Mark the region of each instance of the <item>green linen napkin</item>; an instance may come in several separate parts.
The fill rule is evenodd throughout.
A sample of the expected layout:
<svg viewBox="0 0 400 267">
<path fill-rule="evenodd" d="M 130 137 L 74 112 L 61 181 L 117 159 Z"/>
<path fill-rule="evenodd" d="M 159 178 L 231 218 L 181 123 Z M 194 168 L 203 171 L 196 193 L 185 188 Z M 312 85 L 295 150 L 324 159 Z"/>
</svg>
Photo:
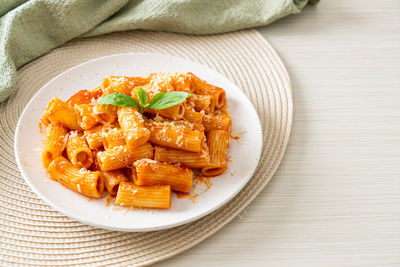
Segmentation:
<svg viewBox="0 0 400 267">
<path fill-rule="evenodd" d="M 174 32 L 190 34 L 209 34 L 226 32 L 265 25 L 290 14 L 299 13 L 307 3 L 316 4 L 319 0 L 184 0 L 171 0 L 167 1 L 157 0 L 52 0 L 7 0 L 0 2 L 0 102 L 6 100 L 10 95 L 15 84 L 17 68 L 76 37 L 93 36 L 112 32 L 137 29 Z"/>
</svg>

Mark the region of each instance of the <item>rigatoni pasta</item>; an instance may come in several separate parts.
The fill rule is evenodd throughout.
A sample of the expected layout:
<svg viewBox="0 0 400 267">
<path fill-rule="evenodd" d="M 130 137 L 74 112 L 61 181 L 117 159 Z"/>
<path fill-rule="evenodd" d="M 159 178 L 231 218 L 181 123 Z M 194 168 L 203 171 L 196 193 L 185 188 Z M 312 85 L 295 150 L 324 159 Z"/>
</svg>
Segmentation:
<svg viewBox="0 0 400 267">
<path fill-rule="evenodd" d="M 157 114 L 166 118 L 171 118 L 169 119 L 177 120 L 181 119 L 184 115 L 185 111 L 183 106 L 181 105 L 177 105 L 172 107 L 160 110 L 154 110 L 150 109 L 149 108 L 148 113 L 155 114 Z"/>
<path fill-rule="evenodd" d="M 118 110 L 118 120 L 122 130 L 128 147 L 133 149 L 134 148 L 144 144 L 149 140 L 150 135 L 150 131 L 146 128 L 144 124 L 145 122 L 142 116 L 135 108 L 119 107 Z"/>
<path fill-rule="evenodd" d="M 66 102 L 68 104 L 72 106 L 77 105 L 83 104 L 87 104 L 91 103 L 92 96 L 90 91 L 86 90 L 81 90 L 69 98 Z"/>
<path fill-rule="evenodd" d="M 208 166 L 210 162 L 208 147 L 205 143 L 201 152 L 192 152 L 175 149 L 170 148 L 161 146 L 155 146 L 154 148 L 155 150 L 154 159 L 161 162 L 178 163 L 182 164 L 187 167 L 192 168 L 200 168 Z"/>
<path fill-rule="evenodd" d="M 210 84 L 191 73 L 153 73 L 146 77 L 107 75 L 99 86 L 91 90 L 80 90 L 64 102 L 56 97 L 50 100 L 41 119 L 42 127 L 46 127 L 41 157 L 44 165 L 52 179 L 77 192 L 90 197 L 99 198 L 103 196 L 105 191 L 115 198 L 115 203 L 124 206 L 166 209 L 171 207 L 171 192 L 178 192 L 183 195 L 191 192 L 194 177 L 194 173 L 209 177 L 221 175 L 227 168 L 227 154 L 231 137 L 230 132 L 232 120 L 226 110 L 226 95 L 224 89 Z"/>
<path fill-rule="evenodd" d="M 43 116 L 43 119 L 48 120 L 51 122 L 57 122 L 61 123 L 71 130 L 81 130 L 81 128 L 78 123 L 77 116 L 76 116 L 74 108 L 70 105 L 66 103 L 55 97 L 51 99 L 46 108 L 45 112 Z"/>
<path fill-rule="evenodd" d="M 230 137 L 230 133 L 224 130 L 211 130 L 207 135 L 207 142 L 209 149 L 210 161 L 210 165 L 206 166 L 201 169 L 202 174 L 206 176 L 216 176 L 222 174 L 227 168 L 227 154 L 229 143 Z"/>
<path fill-rule="evenodd" d="M 219 87 L 212 85 L 192 74 L 192 80 L 193 78 L 192 87 L 192 91 L 197 94 L 202 95 L 212 95 L 215 107 L 215 108 L 219 109 L 223 107 L 226 103 L 226 97 L 225 90 Z"/>
<path fill-rule="evenodd" d="M 92 152 L 87 143 L 85 138 L 82 133 L 79 133 L 75 131 L 76 132 L 70 132 L 66 146 L 66 153 L 68 157 L 68 158 L 75 167 L 82 168 L 88 168 L 92 165 L 93 161 L 93 157 Z"/>
<path fill-rule="evenodd" d="M 154 155 L 153 148 L 149 143 L 143 145 L 134 149 L 130 149 L 127 145 L 123 145 L 119 146 L 97 153 L 97 159 L 99 163 L 101 170 L 105 171 L 114 170 L 127 167 L 132 165 L 134 161 L 145 158 L 152 159 Z"/>
<path fill-rule="evenodd" d="M 61 156 L 52 161 L 47 170 L 53 179 L 57 180 L 65 186 L 75 191 L 88 196 L 96 198 L 101 198 L 104 188 L 104 178 L 101 172 L 97 171 L 93 172 L 83 168 L 79 168 L 75 167 L 65 158 Z"/>
<path fill-rule="evenodd" d="M 119 186 L 121 182 L 127 182 L 129 181 L 127 177 L 124 175 L 122 171 L 118 170 L 113 170 L 115 171 L 102 171 L 102 173 L 104 177 L 104 183 L 105 187 L 111 196 L 115 196 L 117 194 Z"/>
<path fill-rule="evenodd" d="M 203 124 L 206 132 L 213 130 L 221 130 L 230 131 L 230 128 L 232 123 L 229 114 L 220 112 L 222 113 L 216 114 L 208 114 L 204 116 L 203 120 Z"/>
<path fill-rule="evenodd" d="M 205 112 L 210 113 L 214 112 L 215 108 L 215 104 L 214 96 L 212 95 L 194 95 L 194 106 L 196 110 L 196 111 L 200 111 L 204 110 Z"/>
<path fill-rule="evenodd" d="M 186 109 L 184 113 L 184 119 L 190 122 L 201 124 L 203 123 L 203 119 L 205 114 L 204 112 L 198 112 L 193 109 Z"/>
<path fill-rule="evenodd" d="M 93 108 L 93 104 L 81 104 L 79 105 L 75 105 L 75 110 L 78 121 L 79 124 L 82 129 L 85 130 L 89 129 L 97 125 L 98 123 L 94 115 Z"/>
<path fill-rule="evenodd" d="M 43 144 L 43 148 L 41 154 L 43 164 L 46 169 L 50 163 L 56 158 L 62 155 L 65 148 L 67 142 L 68 134 L 67 128 L 60 123 L 56 122 L 55 123 L 51 123 L 47 125 L 45 135 L 45 139 Z"/>
<path fill-rule="evenodd" d="M 89 146 L 91 150 L 95 150 L 100 149 L 103 145 L 103 139 L 102 134 L 104 130 L 105 126 L 101 125 L 99 125 L 97 126 L 92 128 L 84 131 L 84 135 Z"/>
<path fill-rule="evenodd" d="M 159 162 L 152 160 L 142 159 L 135 162 L 134 165 L 136 169 L 136 174 L 137 176 L 134 182 L 137 185 L 150 185 L 165 184 L 170 185 L 172 190 L 188 193 L 192 185 L 193 177 L 193 172 L 188 168 L 184 168 L 163 162 Z"/>
<path fill-rule="evenodd" d="M 93 115 L 96 122 L 104 124 L 110 124 L 114 122 L 117 118 L 117 107 L 112 105 L 101 104 L 97 104 L 93 106 Z"/>
<path fill-rule="evenodd" d="M 151 133 L 150 137 L 149 142 L 153 144 L 158 145 L 174 148 L 187 151 L 196 152 L 200 152 L 202 148 L 204 140 L 204 133 L 200 131 L 196 131 L 190 129 L 184 125 L 180 125 L 174 122 L 163 122 L 151 121 L 146 124 Z"/>
<path fill-rule="evenodd" d="M 130 94 L 133 88 L 134 88 L 134 84 L 128 79 L 128 77 L 112 75 L 109 75 L 103 79 L 102 86 L 103 95 L 107 95 L 116 92 L 118 92 L 126 94 Z"/>
<path fill-rule="evenodd" d="M 91 101 L 92 102 L 96 102 L 103 94 L 103 89 L 101 85 L 97 87 L 90 91 Z"/>
<path fill-rule="evenodd" d="M 119 146 L 125 145 L 126 143 L 125 139 L 124 134 L 121 128 L 114 128 L 107 130 L 103 130 L 102 135 L 102 139 L 103 145 L 105 149 L 110 149 Z"/>
<path fill-rule="evenodd" d="M 118 190 L 117 197 L 115 202 L 120 205 L 125 206 L 131 206 L 145 208 L 155 208 L 166 209 L 170 208 L 171 204 L 171 189 L 169 185 L 143 186 L 138 186 L 133 183 L 129 182 L 121 182 Z"/>
</svg>

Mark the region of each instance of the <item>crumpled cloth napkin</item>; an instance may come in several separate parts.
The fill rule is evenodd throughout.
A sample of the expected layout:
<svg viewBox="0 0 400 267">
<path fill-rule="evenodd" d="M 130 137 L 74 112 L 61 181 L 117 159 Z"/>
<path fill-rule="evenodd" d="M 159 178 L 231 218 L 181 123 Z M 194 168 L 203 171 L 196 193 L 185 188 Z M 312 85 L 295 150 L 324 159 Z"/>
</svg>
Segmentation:
<svg viewBox="0 0 400 267">
<path fill-rule="evenodd" d="M 136 29 L 173 32 L 191 34 L 213 34 L 266 25 L 289 14 L 299 13 L 307 3 L 316 4 L 319 0 L 172 0 L 166 1 L 154 0 L 14 0 L 8 0 L 0 2 L 0 102 L 6 100 L 12 92 L 16 81 L 17 68 L 76 37 L 94 36 L 117 31 L 123 31 Z"/>
</svg>

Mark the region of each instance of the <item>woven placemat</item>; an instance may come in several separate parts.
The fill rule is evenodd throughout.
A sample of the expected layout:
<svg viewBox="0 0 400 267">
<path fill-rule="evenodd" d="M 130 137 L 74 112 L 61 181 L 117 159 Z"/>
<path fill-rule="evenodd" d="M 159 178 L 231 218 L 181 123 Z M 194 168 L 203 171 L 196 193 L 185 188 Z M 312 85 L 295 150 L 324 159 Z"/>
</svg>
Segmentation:
<svg viewBox="0 0 400 267">
<path fill-rule="evenodd" d="M 26 65 L 18 71 L 17 89 L 7 102 L 0 104 L 0 265 L 42 266 L 101 265 L 142 266 L 162 260 L 177 254 L 193 246 L 217 231 L 242 211 L 266 185 L 276 170 L 283 155 L 288 141 L 292 118 L 292 103 L 289 77 L 280 59 L 265 39 L 255 29 L 226 34 L 209 36 L 191 36 L 167 33 L 137 31 L 116 33 L 99 37 L 75 40 Z M 64 216 L 47 205 L 32 192 L 19 173 L 15 160 L 13 147 L 14 133 L 19 116 L 30 99 L 44 84 L 58 74 L 78 64 L 101 56 L 128 52 L 150 52 L 168 54 L 199 62 L 216 70 L 232 80 L 244 91 L 254 105 L 261 119 L 263 130 L 263 151 L 259 165 L 253 177 L 240 193 L 231 201 L 211 214 L 191 223 L 170 229 L 144 233 L 127 233 L 104 230 L 88 226 Z"/>
</svg>

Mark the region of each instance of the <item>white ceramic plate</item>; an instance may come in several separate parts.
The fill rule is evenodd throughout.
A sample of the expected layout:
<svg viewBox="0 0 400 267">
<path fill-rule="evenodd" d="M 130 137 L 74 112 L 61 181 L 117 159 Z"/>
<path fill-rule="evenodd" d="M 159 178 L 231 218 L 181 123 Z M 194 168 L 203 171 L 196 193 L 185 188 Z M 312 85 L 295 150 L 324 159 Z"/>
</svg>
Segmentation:
<svg viewBox="0 0 400 267">
<path fill-rule="evenodd" d="M 219 73 L 203 65 L 187 60 L 167 55 L 143 53 L 132 53 L 107 56 L 86 62 L 70 69 L 59 75 L 49 82 L 33 97 L 24 110 L 17 125 L 15 136 L 15 154 L 19 168 L 23 176 L 34 192 L 53 208 L 70 217 L 90 225 L 107 229 L 123 231 L 150 231 L 168 228 L 184 224 L 206 215 L 215 210 L 231 199 L 241 190 L 251 177 L 257 166 L 262 148 L 262 130 L 258 116 L 252 104 L 240 89 L 231 81 Z M 225 88 L 229 110 L 233 122 L 232 135 L 242 132 L 239 142 L 232 140 L 230 145 L 228 154 L 231 158 L 228 169 L 223 175 L 210 179 L 214 186 L 203 192 L 202 187 L 197 187 L 195 192 L 202 192 L 196 199 L 195 203 L 188 199 L 178 199 L 173 193 L 172 206 L 169 210 L 132 210 L 112 204 L 106 207 L 106 199 L 94 199 L 90 202 L 88 197 L 81 195 L 46 177 L 46 172 L 42 165 L 40 158 L 40 151 L 44 137 L 39 131 L 38 123 L 49 100 L 55 96 L 65 101 L 77 91 L 83 89 L 93 89 L 101 83 L 102 78 L 109 74 L 133 76 L 145 76 L 152 72 L 191 72 L 210 83 Z"/>
</svg>

